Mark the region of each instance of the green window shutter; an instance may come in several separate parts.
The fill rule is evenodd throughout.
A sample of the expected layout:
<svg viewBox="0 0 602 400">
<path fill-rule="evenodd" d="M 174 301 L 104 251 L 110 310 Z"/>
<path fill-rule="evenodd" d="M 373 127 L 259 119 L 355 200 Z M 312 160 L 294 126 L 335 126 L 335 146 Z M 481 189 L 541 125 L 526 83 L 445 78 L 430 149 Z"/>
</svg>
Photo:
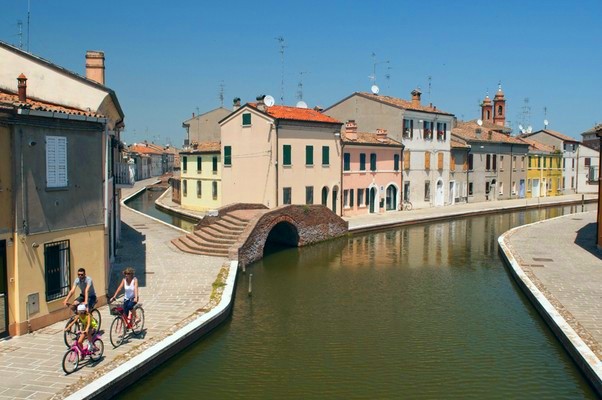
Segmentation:
<svg viewBox="0 0 602 400">
<path fill-rule="evenodd" d="M 197 158 L 197 171 L 202 171 L 202 158 L 203 157 L 199 156 Z"/>
<path fill-rule="evenodd" d="M 322 165 L 329 165 L 329 146 L 323 146 L 322 149 Z"/>
<path fill-rule="evenodd" d="M 394 157 L 394 171 L 398 171 L 399 169 L 400 160 L 400 156 L 399 154 L 395 154 Z"/>
<path fill-rule="evenodd" d="M 226 165 L 230 166 L 231 164 L 231 146 L 224 146 L 224 165 Z"/>
<path fill-rule="evenodd" d="M 307 145 L 306 148 L 306 165 L 313 165 L 313 146 L 311 145 Z"/>
<path fill-rule="evenodd" d="M 360 168 L 359 166 L 360 171 L 365 171 L 366 169 L 366 154 L 364 153 L 360 153 Z"/>
<path fill-rule="evenodd" d="M 291 165 L 291 145 L 283 145 L 283 165 L 287 166 Z"/>
<path fill-rule="evenodd" d="M 350 153 L 344 153 L 344 165 L 343 167 L 344 171 L 350 171 Z"/>
<path fill-rule="evenodd" d="M 375 153 L 371 153 L 370 156 L 370 170 L 372 171 L 376 171 L 376 155 Z"/>
<path fill-rule="evenodd" d="M 218 168 L 218 158 L 217 156 L 213 156 L 212 161 L 212 170 L 215 174 L 217 172 Z"/>
<path fill-rule="evenodd" d="M 182 165 L 183 163 L 182 169 L 185 173 L 187 170 L 187 156 L 184 156 L 183 158 Z"/>
<path fill-rule="evenodd" d="M 249 113 L 245 113 L 243 114 L 242 115 L 242 125 L 245 126 L 251 125 L 251 114 Z"/>
</svg>

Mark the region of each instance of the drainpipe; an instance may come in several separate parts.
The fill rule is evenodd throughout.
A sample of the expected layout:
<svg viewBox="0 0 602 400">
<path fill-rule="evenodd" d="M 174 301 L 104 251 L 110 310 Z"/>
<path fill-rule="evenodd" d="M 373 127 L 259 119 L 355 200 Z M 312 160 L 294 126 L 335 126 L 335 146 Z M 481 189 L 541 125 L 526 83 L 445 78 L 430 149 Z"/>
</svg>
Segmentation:
<svg viewBox="0 0 602 400">
<path fill-rule="evenodd" d="M 467 166 L 467 179 L 466 184 L 467 182 L 466 189 L 466 202 L 468 205 L 469 193 L 469 180 L 470 164 L 469 159 L 471 152 L 471 145 L 468 145 L 467 158 L 466 162 Z"/>
<path fill-rule="evenodd" d="M 405 146 L 403 143 L 400 152 L 400 166 L 399 164 L 400 170 L 400 196 L 398 196 L 398 202 L 397 207 L 398 211 L 401 210 L 403 203 L 404 191 L 403 172 L 403 168 L 404 162 L 403 157 Z"/>
<path fill-rule="evenodd" d="M 108 175 L 109 171 L 108 165 L 109 161 L 109 151 L 110 143 L 107 123 L 104 123 L 104 136 L 105 158 L 104 173 L 105 177 L 104 182 L 104 220 L 105 242 L 105 271 L 110 270 L 110 242 L 109 209 L 108 189 L 109 179 Z M 109 279 L 110 271 L 105 274 L 105 287 L 108 294 Z"/>
<path fill-rule="evenodd" d="M 279 151 L 279 139 L 278 131 L 279 125 L 277 119 L 272 125 L 275 130 L 275 136 L 276 140 L 275 141 L 276 145 L 275 154 L 275 207 L 278 207 L 279 203 L 279 157 L 278 159 Z"/>
<path fill-rule="evenodd" d="M 345 143 L 340 139 L 340 134 L 339 137 L 339 141 L 341 149 L 341 153 L 339 154 L 343 157 L 340 157 L 341 162 L 340 167 L 340 183 L 339 192 L 343 193 L 343 178 L 344 152 Z M 340 211 L 340 215 L 343 216 L 343 205 L 341 200 L 339 208 Z M 335 132 L 335 142 L 337 137 Z M 341 195 L 338 196 L 342 199 Z M 328 203 L 326 206 L 328 207 Z"/>
</svg>

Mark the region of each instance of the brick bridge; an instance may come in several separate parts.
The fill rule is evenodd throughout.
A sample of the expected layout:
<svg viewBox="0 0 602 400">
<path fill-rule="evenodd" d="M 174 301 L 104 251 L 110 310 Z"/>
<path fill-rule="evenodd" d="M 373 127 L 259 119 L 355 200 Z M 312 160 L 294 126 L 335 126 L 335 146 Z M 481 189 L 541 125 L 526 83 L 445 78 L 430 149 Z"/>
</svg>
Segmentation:
<svg viewBox="0 0 602 400">
<path fill-rule="evenodd" d="M 272 209 L 267 209 L 264 205 L 250 204 L 233 204 L 217 209 L 217 215 L 204 217 L 195 228 L 195 231 L 172 241 L 174 245 L 183 251 L 191 253 L 227 257 L 233 260 L 238 260 L 240 264 L 249 264 L 262 258 L 267 243 L 275 243 L 291 247 L 299 247 L 335 238 L 346 234 L 348 230 L 348 223 L 325 206 L 319 205 L 285 205 Z"/>
</svg>

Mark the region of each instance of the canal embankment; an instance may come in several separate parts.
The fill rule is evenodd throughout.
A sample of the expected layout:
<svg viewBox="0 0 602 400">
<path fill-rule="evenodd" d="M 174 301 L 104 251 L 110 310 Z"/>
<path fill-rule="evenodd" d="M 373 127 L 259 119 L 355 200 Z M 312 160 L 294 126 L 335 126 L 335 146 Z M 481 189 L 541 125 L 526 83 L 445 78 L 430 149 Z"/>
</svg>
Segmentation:
<svg viewBox="0 0 602 400">
<path fill-rule="evenodd" d="M 594 211 L 554 218 L 515 228 L 502 235 L 498 240 L 501 253 L 511 274 L 591 384 L 600 397 L 602 395 L 602 252 L 597 249 L 596 242 L 597 215 Z"/>
</svg>

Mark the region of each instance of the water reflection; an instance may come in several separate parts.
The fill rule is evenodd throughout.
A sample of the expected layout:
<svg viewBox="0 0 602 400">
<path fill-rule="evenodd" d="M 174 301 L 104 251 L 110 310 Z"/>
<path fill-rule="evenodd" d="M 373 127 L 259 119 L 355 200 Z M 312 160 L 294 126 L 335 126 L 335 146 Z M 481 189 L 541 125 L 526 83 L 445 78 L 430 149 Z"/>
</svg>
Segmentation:
<svg viewBox="0 0 602 400">
<path fill-rule="evenodd" d="M 191 232 L 198 221 L 187 219 L 181 215 L 171 214 L 161 210 L 156 207 L 155 202 L 163 193 L 163 191 L 151 190 L 146 189 L 134 197 L 126 201 L 126 205 L 131 208 L 144 213 L 160 220 Z"/>
</svg>

